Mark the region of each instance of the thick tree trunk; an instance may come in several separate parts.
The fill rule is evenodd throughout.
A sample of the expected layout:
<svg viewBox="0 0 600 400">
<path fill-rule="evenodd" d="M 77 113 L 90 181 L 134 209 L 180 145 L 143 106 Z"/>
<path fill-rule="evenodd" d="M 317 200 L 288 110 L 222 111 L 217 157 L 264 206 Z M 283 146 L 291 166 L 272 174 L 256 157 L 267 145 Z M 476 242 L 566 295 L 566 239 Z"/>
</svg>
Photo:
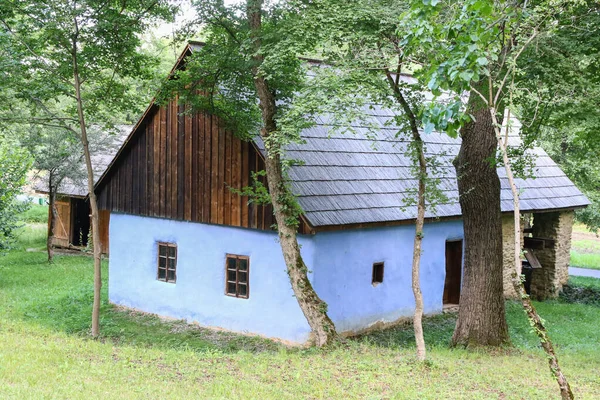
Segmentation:
<svg viewBox="0 0 600 400">
<path fill-rule="evenodd" d="M 469 99 L 467 112 L 475 118 L 461 128 L 462 142 L 458 157 L 454 160 L 458 181 L 459 200 L 462 212 L 465 242 L 464 271 L 458 319 L 452 339 L 452 346 L 499 346 L 509 341 L 503 293 L 503 269 L 500 194 L 500 183 L 494 163 L 497 147 L 496 136 L 492 119 L 486 106 L 478 94 L 472 93 Z M 484 88 L 486 83 L 482 82 L 477 89 Z"/>
<path fill-rule="evenodd" d="M 72 58 L 73 62 L 73 71 L 76 100 L 80 126 L 81 138 L 86 166 L 87 171 L 88 189 L 91 212 L 91 217 L 94 263 L 94 294 L 92 316 L 92 323 L 91 334 L 93 338 L 97 338 L 99 334 L 100 297 L 101 293 L 101 248 L 99 232 L 99 222 L 97 201 L 94 189 L 94 176 L 87 134 L 85 118 L 83 108 L 83 102 L 81 94 L 81 82 L 78 68 L 77 49 L 76 40 L 73 40 Z"/>
<path fill-rule="evenodd" d="M 262 114 L 263 126 L 260 133 L 263 140 L 271 146 L 267 151 L 265 163 L 268 186 L 271 200 L 278 229 L 280 243 L 293 291 L 300 307 L 312 330 L 314 343 L 319 347 L 332 343 L 336 336 L 335 326 L 327 314 L 327 304 L 319 298 L 308 278 L 308 269 L 302 258 L 297 238 L 297 227 L 289 224 L 291 220 L 297 220 L 297 216 L 291 211 L 290 202 L 296 202 L 294 197 L 285 181 L 278 149 L 273 147 L 278 145 L 268 141 L 271 134 L 277 130 L 275 119 L 276 107 L 276 99 L 265 78 L 260 75 L 259 67 L 262 62 L 260 34 L 262 22 L 261 18 L 262 6 L 262 0 L 247 0 L 247 14 L 253 40 L 254 50 L 253 58 L 256 64 L 253 70 L 255 86 L 259 97 L 259 102 Z"/>
<path fill-rule="evenodd" d="M 57 213 L 55 204 L 56 198 L 56 192 L 53 181 L 52 171 L 49 176 L 49 217 L 48 226 L 47 245 L 48 263 L 52 263 L 54 255 L 54 247 L 53 243 L 56 221 Z"/>
</svg>

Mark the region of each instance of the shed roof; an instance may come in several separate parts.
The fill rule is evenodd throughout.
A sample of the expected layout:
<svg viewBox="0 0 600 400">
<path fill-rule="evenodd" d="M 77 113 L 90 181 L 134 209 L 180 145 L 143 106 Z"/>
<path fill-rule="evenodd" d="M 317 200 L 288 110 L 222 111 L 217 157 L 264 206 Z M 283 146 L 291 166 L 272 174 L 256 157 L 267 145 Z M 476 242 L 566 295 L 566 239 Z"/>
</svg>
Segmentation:
<svg viewBox="0 0 600 400">
<path fill-rule="evenodd" d="M 95 183 L 97 183 L 119 151 L 125 141 L 132 132 L 132 125 L 118 125 L 117 128 L 109 133 L 100 134 L 98 139 L 99 145 L 97 146 L 99 149 L 91 155 L 92 167 L 93 165 Z M 70 197 L 86 198 L 88 194 L 87 179 L 86 174 L 80 179 L 65 178 L 60 186 L 57 194 Z M 35 183 L 34 188 L 38 193 L 48 193 L 48 184 L 46 179 L 43 177 Z M 81 168 L 85 171 L 85 162 L 82 157 L 81 164 Z"/>
</svg>

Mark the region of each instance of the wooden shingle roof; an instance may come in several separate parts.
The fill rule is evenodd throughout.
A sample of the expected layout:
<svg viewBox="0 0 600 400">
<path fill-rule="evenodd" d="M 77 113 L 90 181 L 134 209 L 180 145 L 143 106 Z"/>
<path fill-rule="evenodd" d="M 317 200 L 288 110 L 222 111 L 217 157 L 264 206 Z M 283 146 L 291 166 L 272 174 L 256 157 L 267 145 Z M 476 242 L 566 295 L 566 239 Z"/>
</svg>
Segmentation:
<svg viewBox="0 0 600 400">
<path fill-rule="evenodd" d="M 372 105 L 367 112 L 381 127 L 373 132 L 359 126 L 354 126 L 355 134 L 344 134 L 333 132 L 326 118 L 319 118 L 315 127 L 305 130 L 301 135 L 306 143 L 290 145 L 287 154 L 290 159 L 299 160 L 300 164 L 292 167 L 289 174 L 292 181 L 292 187 L 311 225 L 315 227 L 338 225 L 381 223 L 414 219 L 416 215 L 415 201 L 407 201 L 407 197 L 416 196 L 417 183 L 412 162 L 406 152 L 407 138 L 396 138 L 399 129 L 390 121 L 393 115 L 390 111 Z M 558 209 L 572 209 L 586 206 L 590 202 L 541 148 L 537 147 L 528 152 L 533 156 L 535 166 L 531 172 L 535 178 L 515 180 L 521 194 L 521 211 L 544 211 Z M 427 157 L 434 157 L 439 164 L 436 177 L 440 179 L 439 189 L 447 196 L 447 202 L 428 209 L 426 218 L 438 218 L 459 217 L 461 213 L 458 197 L 456 174 L 452 161 L 457 155 L 461 144 L 460 138 L 454 139 L 445 134 L 437 133 L 423 134 Z M 499 166 L 498 172 L 501 182 L 501 206 L 503 212 L 513 211 L 512 196 L 504 168 Z M 518 144 L 518 121 L 514 120 L 509 140 L 512 145 Z M 264 155 L 264 146 L 258 138 L 257 145 Z"/>
</svg>

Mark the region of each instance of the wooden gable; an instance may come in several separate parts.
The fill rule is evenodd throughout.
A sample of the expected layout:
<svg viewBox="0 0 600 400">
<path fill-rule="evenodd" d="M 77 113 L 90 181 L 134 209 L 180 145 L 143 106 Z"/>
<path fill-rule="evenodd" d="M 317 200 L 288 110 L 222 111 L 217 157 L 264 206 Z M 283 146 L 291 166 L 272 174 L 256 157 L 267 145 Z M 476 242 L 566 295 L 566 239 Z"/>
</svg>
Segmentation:
<svg viewBox="0 0 600 400">
<path fill-rule="evenodd" d="M 96 190 L 100 209 L 140 215 L 206 223 L 270 230 L 275 222 L 271 205 L 263 206 L 248 203 L 248 198 L 234 193 L 229 188 L 240 189 L 251 184 L 251 173 L 264 169 L 264 161 L 253 144 L 240 140 L 222 126 L 217 117 L 205 114 L 184 115 L 184 108 L 174 100 L 163 106 L 153 105 L 144 116 L 99 183 Z"/>
</svg>

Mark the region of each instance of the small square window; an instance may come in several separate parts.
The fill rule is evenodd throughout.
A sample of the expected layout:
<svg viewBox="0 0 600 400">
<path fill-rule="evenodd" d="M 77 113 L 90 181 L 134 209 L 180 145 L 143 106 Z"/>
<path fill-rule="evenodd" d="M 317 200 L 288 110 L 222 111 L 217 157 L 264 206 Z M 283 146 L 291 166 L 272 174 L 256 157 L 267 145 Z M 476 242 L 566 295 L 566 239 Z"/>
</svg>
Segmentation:
<svg viewBox="0 0 600 400">
<path fill-rule="evenodd" d="M 249 298 L 249 257 L 245 256 L 233 255 L 228 254 L 226 257 L 226 279 L 225 294 L 229 296 L 241 298 Z"/>
<path fill-rule="evenodd" d="M 383 282 L 384 276 L 384 264 L 383 262 L 373 263 L 372 274 L 372 285 L 375 286 Z"/>
<path fill-rule="evenodd" d="M 157 275 L 157 279 L 161 281 L 172 283 L 176 283 L 177 248 L 176 244 L 170 243 L 158 243 L 158 260 L 157 264 L 158 268 Z"/>
</svg>

